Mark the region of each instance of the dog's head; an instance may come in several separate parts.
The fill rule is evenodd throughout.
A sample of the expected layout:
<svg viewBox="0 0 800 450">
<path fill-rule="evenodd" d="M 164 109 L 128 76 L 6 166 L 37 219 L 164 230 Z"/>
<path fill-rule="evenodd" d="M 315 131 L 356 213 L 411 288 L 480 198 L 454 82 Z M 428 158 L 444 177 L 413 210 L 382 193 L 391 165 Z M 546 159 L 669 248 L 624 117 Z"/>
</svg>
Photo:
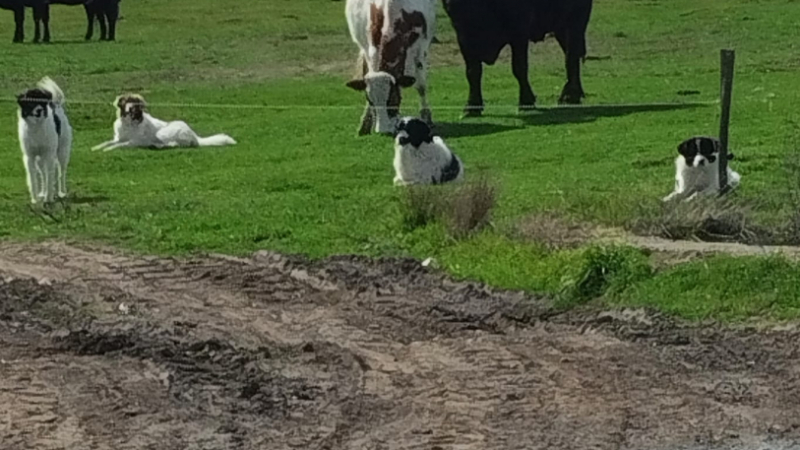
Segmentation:
<svg viewBox="0 0 800 450">
<path fill-rule="evenodd" d="M 48 118 L 48 106 L 50 106 L 53 100 L 52 93 L 42 89 L 30 89 L 18 95 L 17 100 L 20 110 L 20 117 L 26 120 L 42 120 Z"/>
<path fill-rule="evenodd" d="M 417 82 L 414 77 L 402 76 L 397 79 L 387 72 L 370 72 L 361 79 L 350 80 L 346 85 L 354 90 L 366 92 L 367 101 L 375 110 L 377 120 L 376 127 L 379 133 L 391 134 L 397 119 L 401 102 L 401 89 L 413 86 Z"/>
<path fill-rule="evenodd" d="M 135 94 L 125 94 L 117 97 L 113 105 L 117 110 L 118 117 L 128 119 L 134 122 L 141 122 L 147 107 L 145 100 L 141 95 Z"/>
<path fill-rule="evenodd" d="M 721 149 L 721 144 L 719 140 L 711 137 L 693 137 L 681 143 L 678 147 L 678 152 L 685 160 L 687 166 L 692 167 L 702 167 L 713 164 L 718 160 Z M 727 158 L 729 160 L 735 159 L 733 153 L 728 153 Z"/>
<path fill-rule="evenodd" d="M 395 140 L 397 145 L 404 146 L 409 144 L 416 148 L 420 147 L 424 143 L 433 143 L 433 136 L 431 128 L 426 122 L 418 118 L 407 117 L 400 120 L 397 125 L 395 131 Z"/>
</svg>

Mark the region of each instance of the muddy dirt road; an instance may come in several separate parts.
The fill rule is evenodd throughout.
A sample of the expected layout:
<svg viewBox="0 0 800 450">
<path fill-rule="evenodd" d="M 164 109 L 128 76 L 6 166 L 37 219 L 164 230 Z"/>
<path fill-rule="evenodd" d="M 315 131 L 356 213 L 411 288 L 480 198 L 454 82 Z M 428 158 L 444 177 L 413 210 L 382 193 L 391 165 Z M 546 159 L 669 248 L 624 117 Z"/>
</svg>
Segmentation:
<svg viewBox="0 0 800 450">
<path fill-rule="evenodd" d="M 209 257 L 187 260 L 129 257 L 117 252 L 78 249 L 61 244 L 24 245 L 4 244 L 0 246 L 0 425 L 0 449 L 32 449 L 360 449 L 492 450 L 497 449 L 800 449 L 800 360 L 797 331 L 749 331 L 682 327 L 656 315 L 633 311 L 548 314 L 547 301 L 455 282 L 429 272 L 414 261 L 374 261 L 342 257 L 315 263 L 263 252 L 250 259 Z"/>
</svg>

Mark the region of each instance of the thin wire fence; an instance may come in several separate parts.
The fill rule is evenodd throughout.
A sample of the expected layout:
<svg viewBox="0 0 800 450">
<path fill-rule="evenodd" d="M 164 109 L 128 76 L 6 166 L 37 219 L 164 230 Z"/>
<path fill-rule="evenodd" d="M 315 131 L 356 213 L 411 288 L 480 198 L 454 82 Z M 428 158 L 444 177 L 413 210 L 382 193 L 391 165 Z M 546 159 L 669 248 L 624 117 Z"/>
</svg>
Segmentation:
<svg viewBox="0 0 800 450">
<path fill-rule="evenodd" d="M 148 108 L 187 108 L 210 109 L 240 109 L 263 110 L 311 110 L 315 111 L 328 110 L 363 110 L 364 104 L 356 103 L 350 105 L 321 105 L 299 104 L 280 105 L 258 104 L 247 104 L 235 103 L 231 104 L 217 103 L 163 102 L 165 103 L 147 103 Z M 720 100 L 710 101 L 672 102 L 600 104 L 578 105 L 565 105 L 536 107 L 537 110 L 613 108 L 660 107 L 685 106 L 706 106 L 718 104 Z M 68 99 L 66 103 L 70 105 L 100 105 L 112 107 L 112 102 L 105 100 L 74 100 Z M 463 110 L 465 105 L 432 105 L 432 110 Z M 519 105 L 513 104 L 487 104 L 486 109 L 517 109 Z M 0 103 L 16 103 L 19 99 L 11 97 L 0 97 Z M 41 101 L 41 99 L 30 99 L 34 101 Z M 377 110 L 383 107 L 376 107 Z"/>
</svg>

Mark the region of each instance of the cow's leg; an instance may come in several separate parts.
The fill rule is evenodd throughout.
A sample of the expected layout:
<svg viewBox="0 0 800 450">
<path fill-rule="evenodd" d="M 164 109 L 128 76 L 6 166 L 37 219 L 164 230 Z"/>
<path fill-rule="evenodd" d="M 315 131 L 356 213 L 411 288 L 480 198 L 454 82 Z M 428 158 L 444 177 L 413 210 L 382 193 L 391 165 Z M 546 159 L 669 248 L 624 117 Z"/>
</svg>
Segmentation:
<svg viewBox="0 0 800 450">
<path fill-rule="evenodd" d="M 479 54 L 474 50 L 479 47 L 476 43 L 471 41 L 466 34 L 458 35 L 459 48 L 465 63 L 466 75 L 469 86 L 469 95 L 467 104 L 464 110 L 464 117 L 478 117 L 482 115 L 484 108 L 484 104 L 482 94 L 482 87 L 483 61 Z"/>
<path fill-rule="evenodd" d="M 481 60 L 477 58 L 469 57 L 465 56 L 466 74 L 469 85 L 469 95 L 467 104 L 464 111 L 464 117 L 478 117 L 482 115 L 484 108 L 484 104 L 482 94 L 482 82 L 483 66 Z"/>
<path fill-rule="evenodd" d="M 42 41 L 48 44 L 51 40 L 49 24 L 50 18 L 50 8 L 49 4 L 43 4 L 41 7 L 40 20 L 41 18 L 43 29 L 43 37 Z"/>
<path fill-rule="evenodd" d="M 426 121 L 429 125 L 433 125 L 432 114 L 429 103 L 427 93 L 427 73 L 428 69 L 427 67 L 428 55 L 424 54 L 421 60 L 418 60 L 416 64 L 416 84 L 415 86 L 418 92 L 420 99 L 420 115 L 422 120 Z"/>
<path fill-rule="evenodd" d="M 375 112 L 368 99 L 361 119 L 361 123 L 358 132 L 358 136 L 369 135 L 372 131 L 375 124 Z M 357 60 L 357 66 L 356 70 L 358 75 L 363 79 L 369 71 L 369 68 L 366 56 L 362 51 Z"/>
<path fill-rule="evenodd" d="M 374 109 L 371 104 L 367 100 L 364 112 L 362 116 L 361 123 L 358 133 L 359 136 L 369 135 L 372 131 L 375 125 L 375 113 Z"/>
<path fill-rule="evenodd" d="M 512 43 L 511 47 L 512 51 L 512 67 L 513 73 L 519 84 L 519 107 L 520 111 L 529 110 L 535 108 L 536 98 L 530 84 L 528 76 L 529 72 L 528 45 L 528 40 L 524 39 Z"/>
<path fill-rule="evenodd" d="M 94 31 L 94 25 L 95 15 L 93 10 L 89 3 L 84 5 L 85 12 L 87 19 L 87 30 L 84 39 L 88 41 L 92 39 Z"/>
<path fill-rule="evenodd" d="M 24 15 L 25 11 L 24 7 L 15 7 L 14 11 L 13 9 L 15 24 L 15 32 L 13 40 L 14 43 L 22 43 L 24 40 Z"/>
<path fill-rule="evenodd" d="M 106 17 L 103 10 L 99 8 L 95 8 L 95 14 L 100 30 L 100 40 L 103 41 L 107 40 L 108 32 Z"/>
<path fill-rule="evenodd" d="M 34 24 L 35 28 L 34 33 L 34 37 L 33 42 L 37 43 L 41 41 L 41 19 L 42 11 L 44 7 L 42 6 L 36 6 L 32 8 Z"/>
<path fill-rule="evenodd" d="M 107 41 L 115 41 L 116 37 L 116 26 L 119 15 L 119 2 L 115 0 L 111 0 L 108 4 L 105 9 L 105 13 L 104 14 L 108 24 L 108 28 Z"/>
<path fill-rule="evenodd" d="M 567 75 L 567 82 L 564 87 L 561 95 L 559 99 L 559 103 L 564 104 L 580 104 L 585 95 L 582 85 L 581 78 L 581 60 L 585 53 L 585 38 L 584 33 L 577 33 L 573 31 L 556 33 L 556 37 L 561 47 L 565 54 L 565 58 Z"/>
</svg>

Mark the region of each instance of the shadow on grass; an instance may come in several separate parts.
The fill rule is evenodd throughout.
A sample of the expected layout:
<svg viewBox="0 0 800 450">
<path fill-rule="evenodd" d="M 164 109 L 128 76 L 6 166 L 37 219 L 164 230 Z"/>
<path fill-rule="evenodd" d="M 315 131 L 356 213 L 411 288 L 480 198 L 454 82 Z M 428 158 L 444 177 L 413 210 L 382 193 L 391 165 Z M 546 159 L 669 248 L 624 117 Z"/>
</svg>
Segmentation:
<svg viewBox="0 0 800 450">
<path fill-rule="evenodd" d="M 71 204 L 78 205 L 89 204 L 96 204 L 106 202 L 110 200 L 110 198 L 106 196 L 102 195 L 75 195 L 70 197 L 68 201 L 70 205 Z"/>
<path fill-rule="evenodd" d="M 509 115 L 503 115 L 498 117 L 512 117 L 520 119 L 528 126 L 544 126 L 593 122 L 600 118 L 619 117 L 634 114 L 654 112 L 661 112 L 693 109 L 709 105 L 697 103 L 676 103 L 672 104 L 662 103 L 652 104 L 624 105 L 569 106 L 565 107 L 538 108 L 528 113 Z"/>
<path fill-rule="evenodd" d="M 434 128 L 434 133 L 445 139 L 450 138 L 454 138 L 489 135 L 510 131 L 524 129 L 520 126 L 506 125 L 473 121 L 464 121 L 462 122 L 436 122 Z"/>
<path fill-rule="evenodd" d="M 62 39 L 56 40 L 49 42 L 33 42 L 32 40 L 21 43 L 22 45 L 39 46 L 51 46 L 85 44 L 90 44 L 95 43 L 99 44 L 107 42 L 105 41 L 100 41 L 98 37 L 94 37 L 92 40 L 88 41 L 82 38 L 70 39 Z"/>
</svg>

